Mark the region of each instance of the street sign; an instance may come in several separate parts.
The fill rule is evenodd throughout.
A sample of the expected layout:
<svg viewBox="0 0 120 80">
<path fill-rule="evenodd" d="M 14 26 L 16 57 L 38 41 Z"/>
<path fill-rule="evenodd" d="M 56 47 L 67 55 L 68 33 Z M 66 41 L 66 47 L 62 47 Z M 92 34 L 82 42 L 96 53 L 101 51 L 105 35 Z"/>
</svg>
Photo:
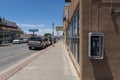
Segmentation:
<svg viewBox="0 0 120 80">
<path fill-rule="evenodd" d="M 56 26 L 56 31 L 63 31 L 63 26 Z"/>
<path fill-rule="evenodd" d="M 29 29 L 30 32 L 38 32 L 40 30 L 36 29 Z"/>
</svg>

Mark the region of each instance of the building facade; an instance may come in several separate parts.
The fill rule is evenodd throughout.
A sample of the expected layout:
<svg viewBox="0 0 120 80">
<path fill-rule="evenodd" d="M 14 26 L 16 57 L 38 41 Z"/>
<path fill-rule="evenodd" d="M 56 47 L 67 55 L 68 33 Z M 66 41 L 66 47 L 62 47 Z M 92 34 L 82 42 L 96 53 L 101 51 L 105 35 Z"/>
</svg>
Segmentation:
<svg viewBox="0 0 120 80">
<path fill-rule="evenodd" d="M 19 37 L 20 37 L 20 34 L 22 30 L 17 26 L 15 22 L 13 22 L 3 19 L 5 18 L 0 18 L 0 44 L 5 43 L 11 42 L 14 38 Z"/>
<path fill-rule="evenodd" d="M 67 49 L 75 67 L 78 74 L 80 78 L 80 80 L 120 80 L 120 75 L 119 77 L 120 72 L 120 68 L 119 70 L 120 64 L 120 0 L 64 0 L 66 1 L 66 5 L 64 7 L 64 14 L 63 18 L 64 26 L 64 43 Z M 93 50 L 93 48 L 96 48 L 96 50 Z"/>
</svg>

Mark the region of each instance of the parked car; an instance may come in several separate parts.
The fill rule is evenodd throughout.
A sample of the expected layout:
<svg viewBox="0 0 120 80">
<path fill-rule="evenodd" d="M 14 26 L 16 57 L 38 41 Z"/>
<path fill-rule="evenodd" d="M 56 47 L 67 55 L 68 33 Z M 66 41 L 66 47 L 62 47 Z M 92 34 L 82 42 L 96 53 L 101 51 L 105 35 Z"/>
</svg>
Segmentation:
<svg viewBox="0 0 120 80">
<path fill-rule="evenodd" d="M 50 37 L 48 37 L 50 44 L 51 46 L 53 43 L 53 39 Z"/>
<path fill-rule="evenodd" d="M 2 44 L 3 40 L 4 39 L 0 39 L 0 44 Z"/>
<path fill-rule="evenodd" d="M 48 38 L 44 38 L 45 42 L 46 42 L 46 46 L 50 46 L 51 44 L 50 39 Z"/>
<path fill-rule="evenodd" d="M 39 48 L 39 49 L 47 47 L 46 46 L 43 38 L 39 37 L 32 37 L 30 38 L 29 39 L 28 44 L 30 51 L 32 49 Z"/>
<path fill-rule="evenodd" d="M 22 40 L 22 38 L 17 38 L 12 41 L 13 44 L 18 44 L 22 43 L 23 38 Z"/>
<path fill-rule="evenodd" d="M 22 42 L 24 43 L 28 43 L 28 38 L 23 38 Z"/>
</svg>

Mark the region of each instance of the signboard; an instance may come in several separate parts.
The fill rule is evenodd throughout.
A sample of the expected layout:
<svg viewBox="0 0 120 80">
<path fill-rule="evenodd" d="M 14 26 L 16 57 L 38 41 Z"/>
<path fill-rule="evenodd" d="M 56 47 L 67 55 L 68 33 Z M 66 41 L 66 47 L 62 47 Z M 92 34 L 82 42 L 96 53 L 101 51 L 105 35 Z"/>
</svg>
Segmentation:
<svg viewBox="0 0 120 80">
<path fill-rule="evenodd" d="M 63 26 L 56 26 L 56 31 L 63 31 Z"/>
<path fill-rule="evenodd" d="M 29 29 L 30 32 L 38 32 L 40 30 L 36 29 Z"/>
</svg>

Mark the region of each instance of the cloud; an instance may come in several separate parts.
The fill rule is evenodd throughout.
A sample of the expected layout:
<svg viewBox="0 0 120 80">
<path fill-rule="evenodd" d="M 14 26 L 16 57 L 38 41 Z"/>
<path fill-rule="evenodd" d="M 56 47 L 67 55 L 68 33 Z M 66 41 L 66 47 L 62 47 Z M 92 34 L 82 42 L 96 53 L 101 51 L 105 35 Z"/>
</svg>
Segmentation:
<svg viewBox="0 0 120 80">
<path fill-rule="evenodd" d="M 45 25 L 43 24 L 16 24 L 21 27 L 32 28 L 38 28 L 36 27 L 41 28 L 45 27 Z"/>
<path fill-rule="evenodd" d="M 35 33 L 35 34 L 40 35 L 44 35 L 46 33 L 51 33 L 51 35 L 53 31 L 52 28 L 49 28 L 47 27 L 43 24 L 17 24 L 22 30 L 28 34 L 32 34 L 32 32 L 29 32 L 29 29 L 38 29 L 40 31 L 36 32 Z M 54 34 L 55 36 L 60 35 L 62 35 L 62 32 L 60 32 L 57 34 L 56 30 L 54 30 Z"/>
<path fill-rule="evenodd" d="M 39 31 L 37 32 L 35 32 L 35 34 L 40 35 L 44 35 L 46 33 L 51 33 L 52 35 L 52 29 L 48 29 L 44 28 L 45 29 L 39 29 Z M 23 31 L 26 32 L 28 34 L 32 34 L 32 32 L 30 32 L 27 30 Z"/>
<path fill-rule="evenodd" d="M 35 32 L 35 34 L 40 35 L 44 35 L 46 33 L 51 33 L 52 35 L 53 30 L 51 29 L 43 28 L 45 29 L 39 29 L 39 31 L 37 32 Z M 28 30 L 24 31 L 28 34 L 32 34 L 33 33 L 28 31 Z M 57 32 L 54 30 L 54 35 L 57 36 Z M 59 34 L 60 36 L 60 33 Z"/>
<path fill-rule="evenodd" d="M 53 30 L 52 29 L 48 29 L 44 28 L 45 29 L 39 29 L 39 30 L 38 34 L 43 35 L 46 33 L 51 33 L 52 35 Z M 62 31 L 58 31 L 58 32 L 57 34 L 56 30 L 54 30 L 54 36 L 61 35 L 64 33 Z"/>
</svg>

